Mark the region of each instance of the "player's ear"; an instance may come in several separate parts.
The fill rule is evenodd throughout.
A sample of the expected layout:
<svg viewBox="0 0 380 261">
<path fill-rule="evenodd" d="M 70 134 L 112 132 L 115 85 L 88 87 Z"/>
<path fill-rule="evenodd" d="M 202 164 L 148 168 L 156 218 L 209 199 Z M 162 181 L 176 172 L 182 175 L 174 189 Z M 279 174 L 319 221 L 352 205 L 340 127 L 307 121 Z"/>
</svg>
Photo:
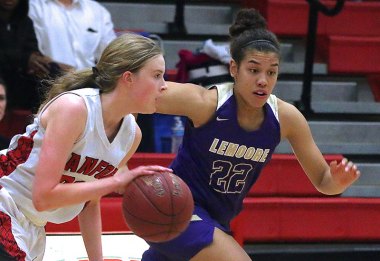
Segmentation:
<svg viewBox="0 0 380 261">
<path fill-rule="evenodd" d="M 232 58 L 230 61 L 230 69 L 229 67 L 230 71 L 230 75 L 233 77 L 235 77 L 237 73 L 237 68 L 238 68 L 236 63 Z"/>
<path fill-rule="evenodd" d="M 126 83 L 131 84 L 133 81 L 133 73 L 129 71 L 127 71 L 123 73 L 121 77 L 122 77 L 122 80 Z"/>
</svg>

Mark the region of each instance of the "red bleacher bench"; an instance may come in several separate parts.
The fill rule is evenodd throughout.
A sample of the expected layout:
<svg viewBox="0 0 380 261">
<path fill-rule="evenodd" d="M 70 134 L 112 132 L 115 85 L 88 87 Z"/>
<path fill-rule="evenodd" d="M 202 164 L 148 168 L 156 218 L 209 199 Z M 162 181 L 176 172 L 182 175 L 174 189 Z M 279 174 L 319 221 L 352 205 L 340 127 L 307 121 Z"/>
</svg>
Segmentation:
<svg viewBox="0 0 380 261">
<path fill-rule="evenodd" d="M 131 232 L 124 220 L 122 212 L 122 197 L 118 196 L 119 197 L 105 197 L 101 199 L 101 209 L 102 225 L 102 229 L 104 233 L 121 233 Z M 58 224 L 48 223 L 45 228 L 48 234 L 71 233 L 79 233 L 79 224 L 77 218 L 75 218 L 68 222 L 62 224 Z"/>
<path fill-rule="evenodd" d="M 263 170 L 257 181 L 251 189 L 248 195 L 252 197 L 255 196 L 267 197 L 280 196 L 294 196 L 298 197 L 305 196 L 309 197 L 312 196 L 325 196 L 316 190 L 304 172 L 297 159 L 293 154 L 274 154 L 271 161 L 268 164 Z M 332 161 L 339 161 L 343 159 L 343 156 L 339 154 L 329 154 L 323 156 L 329 164 Z"/>
<path fill-rule="evenodd" d="M 232 224 L 233 236 L 240 244 L 266 242 L 276 243 L 287 242 L 373 242 L 380 240 L 380 228 L 379 224 L 380 212 L 380 198 L 343 198 L 337 197 L 327 198 L 303 197 L 299 198 L 285 197 L 249 197 L 244 200 L 244 209 L 235 219 Z"/>
<path fill-rule="evenodd" d="M 363 37 L 343 36 L 330 36 L 328 39 L 328 71 L 331 73 L 341 73 L 372 74 L 380 74 L 380 66 L 379 62 L 380 58 L 380 37 Z M 380 26 L 380 18 L 378 23 Z"/>
<path fill-rule="evenodd" d="M 176 154 L 166 153 L 135 153 L 129 161 L 128 164 L 129 169 L 131 169 L 144 165 L 159 165 L 163 166 L 168 167 L 174 158 Z"/>
</svg>

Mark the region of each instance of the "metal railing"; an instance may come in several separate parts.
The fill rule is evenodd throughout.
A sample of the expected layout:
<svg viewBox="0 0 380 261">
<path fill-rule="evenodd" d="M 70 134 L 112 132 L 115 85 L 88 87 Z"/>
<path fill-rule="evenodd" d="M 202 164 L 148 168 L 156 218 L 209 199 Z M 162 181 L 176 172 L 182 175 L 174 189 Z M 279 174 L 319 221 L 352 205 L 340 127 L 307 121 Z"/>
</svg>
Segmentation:
<svg viewBox="0 0 380 261">
<path fill-rule="evenodd" d="M 301 98 L 301 101 L 297 103 L 298 109 L 306 116 L 313 114 L 311 106 L 311 87 L 313 79 L 313 70 L 315 50 L 318 22 L 318 16 L 320 12 L 328 16 L 334 16 L 338 14 L 342 10 L 344 6 L 345 0 L 338 0 L 333 8 L 330 8 L 326 6 L 318 0 L 306 0 L 309 4 L 309 12 L 308 29 L 306 45 L 306 49 L 304 69 L 303 86 Z"/>
</svg>

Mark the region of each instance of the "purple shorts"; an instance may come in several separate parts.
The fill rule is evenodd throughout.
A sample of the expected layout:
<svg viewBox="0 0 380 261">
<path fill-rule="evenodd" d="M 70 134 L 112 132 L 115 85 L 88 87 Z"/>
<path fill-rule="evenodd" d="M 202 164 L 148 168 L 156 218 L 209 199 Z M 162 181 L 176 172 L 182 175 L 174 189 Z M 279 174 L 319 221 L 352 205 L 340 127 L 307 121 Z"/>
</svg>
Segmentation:
<svg viewBox="0 0 380 261">
<path fill-rule="evenodd" d="M 192 220 L 186 230 L 180 235 L 172 240 L 161 243 L 146 242 L 150 245 L 150 248 L 143 253 L 142 261 L 187 261 L 189 260 L 205 247 L 212 243 L 213 239 L 213 234 L 216 227 L 227 233 L 231 233 L 227 229 L 221 226 L 218 222 L 211 218 L 205 210 L 199 207 L 195 206 L 192 219 L 194 219 L 194 215 L 198 216 L 197 220 Z"/>
</svg>

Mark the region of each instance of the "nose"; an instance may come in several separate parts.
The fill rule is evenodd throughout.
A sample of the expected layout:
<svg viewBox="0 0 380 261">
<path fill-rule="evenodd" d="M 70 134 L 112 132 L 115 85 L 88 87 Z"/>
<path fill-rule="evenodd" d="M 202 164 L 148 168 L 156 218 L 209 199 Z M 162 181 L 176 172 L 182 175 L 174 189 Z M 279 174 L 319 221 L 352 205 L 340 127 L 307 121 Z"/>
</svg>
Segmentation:
<svg viewBox="0 0 380 261">
<path fill-rule="evenodd" d="M 263 87 L 267 86 L 268 82 L 267 78 L 265 74 L 260 74 L 257 80 L 257 84 L 258 86 Z"/>
<path fill-rule="evenodd" d="M 159 89 L 160 93 L 161 92 L 167 89 L 167 85 L 165 80 L 163 80 L 161 85 Z"/>
</svg>

